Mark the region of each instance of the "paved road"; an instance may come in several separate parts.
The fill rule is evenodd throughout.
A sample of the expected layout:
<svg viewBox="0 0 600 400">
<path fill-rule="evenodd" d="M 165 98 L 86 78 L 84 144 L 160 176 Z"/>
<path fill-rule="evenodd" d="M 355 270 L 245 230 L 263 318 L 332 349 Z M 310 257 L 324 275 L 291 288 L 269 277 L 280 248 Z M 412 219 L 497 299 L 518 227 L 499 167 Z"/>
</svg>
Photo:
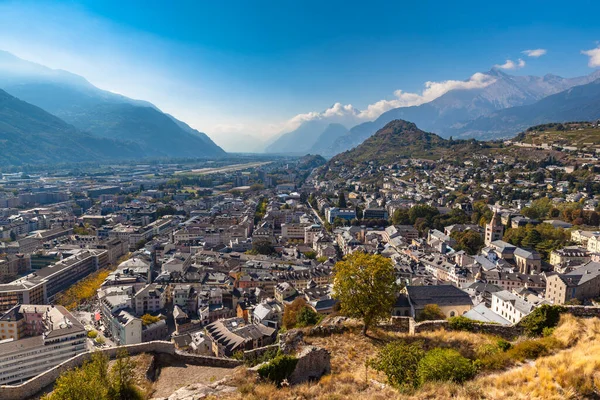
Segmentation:
<svg viewBox="0 0 600 400">
<path fill-rule="evenodd" d="M 324 222 L 318 213 L 312 206 L 310 203 L 308 203 L 313 213 L 317 218 L 320 222 L 322 226 L 325 226 L 325 224 Z"/>
</svg>

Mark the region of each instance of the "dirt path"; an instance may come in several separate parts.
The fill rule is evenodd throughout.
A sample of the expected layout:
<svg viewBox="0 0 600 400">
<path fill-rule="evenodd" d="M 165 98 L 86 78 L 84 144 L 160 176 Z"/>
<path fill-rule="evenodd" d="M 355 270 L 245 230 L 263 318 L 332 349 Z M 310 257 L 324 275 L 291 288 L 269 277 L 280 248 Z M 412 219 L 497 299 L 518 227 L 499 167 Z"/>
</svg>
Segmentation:
<svg viewBox="0 0 600 400">
<path fill-rule="evenodd" d="M 211 383 L 224 378 L 232 373 L 233 369 L 210 367 L 181 364 L 179 365 L 163 367 L 160 372 L 158 379 L 153 385 L 154 391 L 150 397 L 167 397 L 177 390 L 188 385 L 195 383 Z"/>
</svg>

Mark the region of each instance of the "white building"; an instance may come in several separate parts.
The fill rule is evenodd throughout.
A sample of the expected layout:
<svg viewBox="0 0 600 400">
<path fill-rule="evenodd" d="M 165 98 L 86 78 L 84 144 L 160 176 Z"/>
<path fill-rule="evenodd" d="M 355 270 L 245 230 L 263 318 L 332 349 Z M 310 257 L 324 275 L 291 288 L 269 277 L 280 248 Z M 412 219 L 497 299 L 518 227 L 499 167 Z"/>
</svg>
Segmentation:
<svg viewBox="0 0 600 400">
<path fill-rule="evenodd" d="M 492 306 L 491 308 L 493 312 L 499 315 L 513 324 L 517 323 L 523 318 L 532 312 L 536 306 L 540 304 L 542 301 L 537 304 L 532 303 L 506 290 L 502 290 L 494 293 L 492 293 Z"/>
<path fill-rule="evenodd" d="M 29 331 L 33 334 L 19 339 L 11 338 L 0 341 L 0 385 L 13 384 L 25 381 L 41 373 L 86 350 L 86 330 L 63 306 L 24 305 L 15 307 L 2 317 L 4 319 L 9 313 L 17 326 L 21 320 L 21 328 L 25 332 Z M 35 317 L 28 319 L 25 315 L 30 311 L 32 315 L 39 315 L 39 319 Z M 34 308 L 29 310 L 23 308 Z"/>
</svg>

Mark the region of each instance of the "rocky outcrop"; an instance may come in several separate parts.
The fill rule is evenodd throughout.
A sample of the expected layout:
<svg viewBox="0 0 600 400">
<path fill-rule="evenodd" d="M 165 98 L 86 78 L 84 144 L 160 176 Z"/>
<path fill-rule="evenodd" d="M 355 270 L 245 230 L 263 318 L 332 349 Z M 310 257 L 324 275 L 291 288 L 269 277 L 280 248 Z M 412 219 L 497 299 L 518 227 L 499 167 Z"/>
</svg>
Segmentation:
<svg viewBox="0 0 600 400">
<path fill-rule="evenodd" d="M 177 390 L 167 398 L 162 397 L 150 399 L 153 400 L 197 400 L 204 399 L 208 397 L 217 397 L 224 394 L 234 392 L 238 389 L 235 387 L 226 385 L 224 380 L 207 385 L 199 383 L 190 385 Z"/>
<path fill-rule="evenodd" d="M 283 353 L 288 354 L 294 354 L 304 343 L 304 335 L 302 331 L 298 329 L 293 329 L 281 334 L 280 333 L 279 342 L 280 348 Z"/>
<path fill-rule="evenodd" d="M 298 362 L 292 374 L 287 381 L 291 384 L 297 384 L 308 381 L 314 381 L 331 372 L 330 353 L 325 349 L 314 346 L 306 346 L 297 354 Z"/>
</svg>

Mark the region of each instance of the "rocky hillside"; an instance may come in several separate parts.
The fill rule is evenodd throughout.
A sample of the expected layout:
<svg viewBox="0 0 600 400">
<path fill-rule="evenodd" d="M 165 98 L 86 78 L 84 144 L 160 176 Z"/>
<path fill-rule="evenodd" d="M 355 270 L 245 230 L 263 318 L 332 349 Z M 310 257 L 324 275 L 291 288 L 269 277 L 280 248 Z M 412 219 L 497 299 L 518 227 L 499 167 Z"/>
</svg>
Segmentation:
<svg viewBox="0 0 600 400">
<path fill-rule="evenodd" d="M 438 159 L 450 154 L 464 153 L 478 149 L 485 144 L 472 141 L 456 141 L 443 139 L 436 134 L 423 131 L 414 123 L 402 120 L 394 120 L 381 129 L 354 149 L 340 154 L 330 160 L 330 165 L 341 164 L 348 166 L 364 163 L 374 162 L 379 165 L 390 164 L 407 158 Z"/>
</svg>

